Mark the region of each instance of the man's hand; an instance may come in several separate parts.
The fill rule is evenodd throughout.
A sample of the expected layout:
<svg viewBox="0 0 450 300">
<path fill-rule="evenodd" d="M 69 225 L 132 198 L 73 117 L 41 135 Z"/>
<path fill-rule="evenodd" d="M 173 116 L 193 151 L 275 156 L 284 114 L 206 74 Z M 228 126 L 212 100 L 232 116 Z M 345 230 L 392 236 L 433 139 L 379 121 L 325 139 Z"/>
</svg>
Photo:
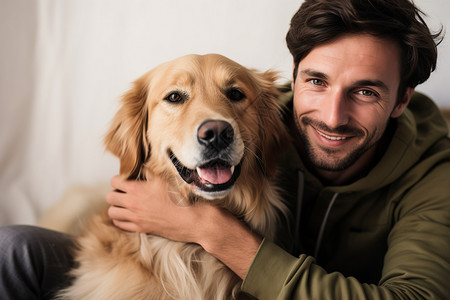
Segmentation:
<svg viewBox="0 0 450 300">
<path fill-rule="evenodd" d="M 208 252 L 223 262 L 239 276 L 244 278 L 262 240 L 259 236 L 253 233 L 247 226 L 225 210 L 203 203 L 193 206 L 176 206 L 176 199 L 172 199 L 166 183 L 158 177 L 149 178 L 145 181 L 124 180 L 119 176 L 114 176 L 111 180 L 111 185 L 115 190 L 108 193 L 106 199 L 110 206 L 108 213 L 114 224 L 121 229 L 128 231 L 148 233 L 164 237 L 175 241 L 195 243 L 199 244 Z"/>
<path fill-rule="evenodd" d="M 115 189 L 107 194 L 106 199 L 110 206 L 108 213 L 114 224 L 118 227 L 127 231 L 147 233 L 161 236 L 178 241 L 187 242 L 195 242 L 196 238 L 190 234 L 192 224 L 191 220 L 198 217 L 195 207 L 184 207 L 175 205 L 169 196 L 167 184 L 157 176 L 144 181 L 125 180 L 118 176 L 114 176 L 111 180 L 111 186 Z"/>
</svg>

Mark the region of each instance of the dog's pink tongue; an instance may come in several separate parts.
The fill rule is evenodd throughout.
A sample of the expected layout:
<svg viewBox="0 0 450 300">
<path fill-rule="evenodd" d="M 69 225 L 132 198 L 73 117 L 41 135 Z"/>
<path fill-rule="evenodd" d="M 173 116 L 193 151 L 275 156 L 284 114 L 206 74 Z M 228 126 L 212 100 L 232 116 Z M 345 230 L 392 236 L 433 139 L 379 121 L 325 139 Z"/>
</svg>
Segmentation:
<svg viewBox="0 0 450 300">
<path fill-rule="evenodd" d="M 202 180 L 212 184 L 222 184 L 227 182 L 231 179 L 232 175 L 232 172 L 230 168 L 224 168 L 216 167 L 214 168 L 199 168 L 198 167 L 197 172 L 199 176 Z"/>
</svg>

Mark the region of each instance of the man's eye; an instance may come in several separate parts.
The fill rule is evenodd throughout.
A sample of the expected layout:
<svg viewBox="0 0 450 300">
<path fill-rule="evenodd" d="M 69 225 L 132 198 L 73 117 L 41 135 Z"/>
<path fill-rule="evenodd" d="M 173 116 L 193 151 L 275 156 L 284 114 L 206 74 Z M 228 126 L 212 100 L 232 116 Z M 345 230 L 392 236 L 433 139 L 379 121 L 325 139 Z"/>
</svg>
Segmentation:
<svg viewBox="0 0 450 300">
<path fill-rule="evenodd" d="M 319 79 L 311 79 L 310 82 L 314 85 L 319 86 L 323 86 L 325 85 L 323 81 Z"/>
<path fill-rule="evenodd" d="M 377 95 L 373 92 L 369 90 L 361 90 L 357 92 L 359 94 L 363 96 L 370 97 L 375 96 Z"/>
</svg>

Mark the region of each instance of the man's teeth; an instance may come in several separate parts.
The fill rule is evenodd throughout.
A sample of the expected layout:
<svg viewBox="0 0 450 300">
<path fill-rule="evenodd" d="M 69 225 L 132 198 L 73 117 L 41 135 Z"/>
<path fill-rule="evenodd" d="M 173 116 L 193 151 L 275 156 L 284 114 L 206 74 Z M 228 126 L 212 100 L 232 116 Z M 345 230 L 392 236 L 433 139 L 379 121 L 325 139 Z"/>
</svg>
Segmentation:
<svg viewBox="0 0 450 300">
<path fill-rule="evenodd" d="M 317 131 L 320 135 L 330 140 L 339 141 L 339 140 L 343 140 L 347 139 L 347 137 L 333 136 L 329 136 L 319 131 Z"/>
</svg>

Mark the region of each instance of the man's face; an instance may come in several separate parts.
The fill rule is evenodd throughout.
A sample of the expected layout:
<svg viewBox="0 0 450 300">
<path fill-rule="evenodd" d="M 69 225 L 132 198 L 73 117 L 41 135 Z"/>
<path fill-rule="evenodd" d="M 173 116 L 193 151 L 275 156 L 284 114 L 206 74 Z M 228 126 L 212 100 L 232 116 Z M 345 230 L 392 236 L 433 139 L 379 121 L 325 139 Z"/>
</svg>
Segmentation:
<svg viewBox="0 0 450 300">
<path fill-rule="evenodd" d="M 397 95 L 400 82 L 400 53 L 399 46 L 392 40 L 379 38 L 369 35 L 360 34 L 356 35 L 345 35 L 329 43 L 314 48 L 299 64 L 296 80 L 293 84 L 294 96 L 294 107 L 296 123 L 300 133 L 302 148 L 310 163 L 319 170 L 330 171 L 342 171 L 368 162 L 374 151 L 374 147 L 383 135 L 390 117 L 396 118 L 401 115 L 409 99 L 397 104 Z"/>
</svg>

